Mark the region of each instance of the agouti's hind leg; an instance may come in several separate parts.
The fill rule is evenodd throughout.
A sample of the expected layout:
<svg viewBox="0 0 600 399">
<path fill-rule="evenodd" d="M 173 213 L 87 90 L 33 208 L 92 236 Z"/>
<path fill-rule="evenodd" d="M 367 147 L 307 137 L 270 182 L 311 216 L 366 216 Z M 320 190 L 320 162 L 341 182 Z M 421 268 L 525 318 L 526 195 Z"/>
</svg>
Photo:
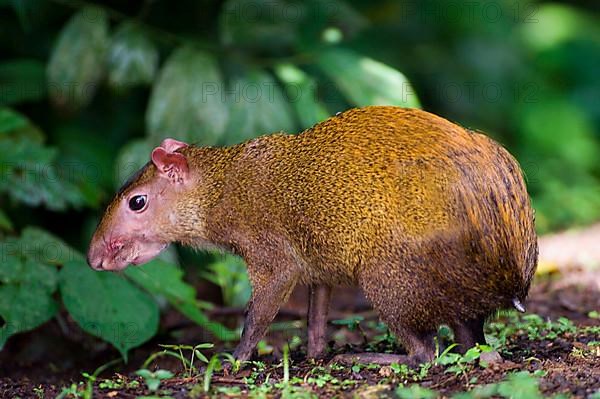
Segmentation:
<svg viewBox="0 0 600 399">
<path fill-rule="evenodd" d="M 456 322 L 453 327 L 455 338 L 455 340 L 459 345 L 457 349 L 460 353 L 464 353 L 477 344 L 486 344 L 486 342 L 483 330 L 485 319 L 478 319 L 465 322 Z M 499 353 L 495 351 L 494 351 L 480 353 L 479 361 L 489 364 L 502 362 L 503 360 Z"/>
<path fill-rule="evenodd" d="M 307 324 L 308 330 L 308 350 L 307 354 L 309 358 L 320 358 L 325 354 L 326 348 L 326 335 L 329 304 L 331 296 L 331 287 L 323 285 L 314 286 L 309 286 L 309 298 Z"/>
<path fill-rule="evenodd" d="M 424 333 L 418 333 L 408 330 L 400 329 L 400 331 L 393 331 L 398 329 L 391 328 L 392 330 L 398 337 L 400 341 L 407 351 L 409 357 L 406 363 L 412 366 L 417 366 L 420 364 L 433 361 L 435 357 L 435 338 L 437 335 L 437 331 L 433 331 Z"/>
<path fill-rule="evenodd" d="M 458 322 L 453 325 L 453 329 L 456 343 L 458 344 L 458 350 L 460 353 L 464 353 L 469 349 L 473 347 L 477 344 L 486 344 L 483 328 L 484 326 L 484 319 L 477 319 L 463 322 Z"/>
</svg>

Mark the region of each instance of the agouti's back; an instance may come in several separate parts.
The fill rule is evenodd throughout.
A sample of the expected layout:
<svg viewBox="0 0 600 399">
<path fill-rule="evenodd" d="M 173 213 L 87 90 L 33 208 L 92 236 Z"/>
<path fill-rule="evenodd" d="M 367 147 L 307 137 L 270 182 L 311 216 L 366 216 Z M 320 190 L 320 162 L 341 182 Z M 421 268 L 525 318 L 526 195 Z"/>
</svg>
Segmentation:
<svg viewBox="0 0 600 399">
<path fill-rule="evenodd" d="M 531 209 L 519 166 L 504 149 L 483 135 L 470 132 L 446 120 L 418 110 L 389 107 L 369 107 L 344 112 L 296 136 L 283 135 L 265 136 L 244 144 L 229 173 L 231 191 L 225 196 L 243 200 L 231 208 L 240 220 L 247 221 L 248 228 L 259 226 L 267 232 L 284 235 L 302 262 L 301 281 L 306 284 L 359 284 L 364 287 L 376 285 L 377 289 L 402 287 L 414 293 L 421 291 L 440 303 L 467 301 L 453 312 L 462 314 L 489 313 L 500 306 L 509 307 L 513 298 L 524 300 L 535 265 L 536 243 Z M 453 310 L 446 306 L 435 313 L 452 317 Z"/>
</svg>

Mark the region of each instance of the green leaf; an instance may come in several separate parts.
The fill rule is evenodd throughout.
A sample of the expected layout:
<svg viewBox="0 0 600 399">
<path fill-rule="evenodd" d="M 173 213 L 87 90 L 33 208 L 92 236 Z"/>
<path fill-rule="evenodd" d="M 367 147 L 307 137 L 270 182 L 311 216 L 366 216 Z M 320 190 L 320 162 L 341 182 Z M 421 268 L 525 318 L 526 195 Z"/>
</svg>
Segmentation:
<svg viewBox="0 0 600 399">
<path fill-rule="evenodd" d="M 196 292 L 194 288 L 183 281 L 183 271 L 178 267 L 159 259 L 156 259 L 142 266 L 126 268 L 124 274 L 129 278 L 149 292 L 166 296 L 169 300 L 183 302 L 195 301 L 196 296 Z"/>
<path fill-rule="evenodd" d="M 56 268 L 29 260 L 24 260 L 18 256 L 7 253 L 6 248 L 7 243 L 2 243 L 2 254 L 5 258 L 0 269 L 0 315 L 5 323 L 0 329 L 0 350 L 11 335 L 33 329 L 49 320 L 58 311 L 58 305 L 51 296 L 56 289 L 57 279 Z"/>
<path fill-rule="evenodd" d="M 108 18 L 104 11 L 95 7 L 86 7 L 73 16 L 62 30 L 52 53 L 47 69 L 48 89 L 52 100 L 56 105 L 72 109 L 76 109 L 86 106 L 91 100 L 99 84 L 103 74 L 106 49 L 108 45 Z"/>
<path fill-rule="evenodd" d="M 37 60 L 31 59 L 13 59 L 0 64 L 0 105 L 15 104 L 30 101 L 36 101 L 41 99 L 46 95 L 45 80 L 45 64 Z"/>
<path fill-rule="evenodd" d="M 196 292 L 194 288 L 183 281 L 183 272 L 179 267 L 159 259 L 157 259 L 139 267 L 129 267 L 124 273 L 125 275 L 147 291 L 154 294 L 162 295 L 180 312 L 193 321 L 202 326 L 215 335 L 218 339 L 225 340 L 230 340 L 238 338 L 237 334 L 218 323 L 211 322 L 201 309 L 201 305 L 196 298 Z"/>
<path fill-rule="evenodd" d="M 0 135 L 4 135 L 15 131 L 23 129 L 29 126 L 29 122 L 27 118 L 15 111 L 9 108 L 0 107 Z"/>
<path fill-rule="evenodd" d="M 227 108 L 223 92 L 224 86 L 216 61 L 212 55 L 197 50 L 190 46 L 185 46 L 177 49 L 166 61 L 153 88 L 146 116 L 147 129 L 153 144 L 157 144 L 166 137 L 173 137 L 184 141 L 206 145 L 212 145 L 217 144 L 224 131 L 227 121 Z"/>
<path fill-rule="evenodd" d="M 300 69 L 291 64 L 280 64 L 275 67 L 275 71 L 277 76 L 285 85 L 288 100 L 295 109 L 303 129 L 309 128 L 315 124 L 328 118 L 330 115 L 325 106 L 321 103 L 317 97 L 316 82 Z"/>
<path fill-rule="evenodd" d="M 159 308 L 153 299 L 121 276 L 105 272 L 96 272 L 92 270 L 82 261 L 74 261 L 66 264 L 60 272 L 60 289 L 64 304 L 72 317 L 85 331 L 110 343 L 121 352 L 122 356 L 126 361 L 128 350 L 138 346 L 150 339 L 157 332 L 159 319 Z"/>
<path fill-rule="evenodd" d="M 22 232 L 19 243 L 23 256 L 34 261 L 54 265 L 63 265 L 70 261 L 85 261 L 84 257 L 80 253 L 69 246 L 62 240 L 43 230 L 33 227 L 27 227 Z"/>
<path fill-rule="evenodd" d="M 156 73 L 158 66 L 159 55 L 156 47 L 137 24 L 126 22 L 120 25 L 112 38 L 108 52 L 108 78 L 111 85 L 116 88 L 124 88 L 131 87 L 142 84 L 148 84 L 152 82 Z"/>
<path fill-rule="evenodd" d="M 22 115 L 8 108 L 0 107 L 0 175 L 4 178 L 0 179 L 0 193 L 6 192 L 15 200 L 31 206 L 45 205 L 51 210 L 64 210 L 68 205 L 79 206 L 84 202 L 84 198 L 80 190 L 73 181 L 73 170 L 65 169 L 65 165 L 56 164 L 57 150 L 43 146 L 43 134 Z M 69 166 L 73 169 L 73 165 Z"/>
<path fill-rule="evenodd" d="M 171 372 L 172 371 L 159 369 L 160 370 L 155 371 L 154 373 L 156 377 L 157 378 L 161 380 L 171 378 L 175 375 Z"/>
<path fill-rule="evenodd" d="M 14 140 L 0 138 L 0 172 L 4 178 L 0 180 L 0 192 L 7 192 L 14 200 L 30 206 L 38 206 L 43 204 L 51 210 L 65 210 L 69 205 L 80 206 L 83 202 L 83 198 L 78 188 L 71 182 L 63 178 L 53 162 L 56 157 L 56 150 L 45 147 L 26 138 Z"/>
<path fill-rule="evenodd" d="M 356 106 L 381 105 L 391 105 L 420 108 L 420 103 L 412 87 L 406 77 L 400 72 L 391 67 L 367 57 L 355 53 L 349 50 L 334 48 L 323 52 L 318 59 L 317 63 L 323 71 L 337 86 L 340 91 Z"/>
<path fill-rule="evenodd" d="M 4 107 L 0 107 L 0 136 L 5 136 L 0 138 L 9 138 L 13 139 L 17 138 L 22 139 L 27 139 L 32 141 L 36 144 L 42 144 L 44 140 L 44 134 L 24 116 L 17 112 L 9 108 Z"/>
</svg>

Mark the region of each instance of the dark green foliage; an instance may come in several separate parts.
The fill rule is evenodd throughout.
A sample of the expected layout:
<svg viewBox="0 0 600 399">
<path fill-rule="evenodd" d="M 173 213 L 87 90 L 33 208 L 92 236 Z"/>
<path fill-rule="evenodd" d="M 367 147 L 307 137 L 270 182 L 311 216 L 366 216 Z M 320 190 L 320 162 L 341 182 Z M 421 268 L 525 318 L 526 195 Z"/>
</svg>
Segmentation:
<svg viewBox="0 0 600 399">
<path fill-rule="evenodd" d="M 250 288 L 237 258 L 182 256 L 194 265 L 175 266 L 178 254 L 117 276 L 89 271 L 82 256 L 102 207 L 121 183 L 147 161 L 151 148 L 167 136 L 207 145 L 228 145 L 282 129 L 294 133 L 349 107 L 373 104 L 392 104 L 425 108 L 469 127 L 485 131 L 503 143 L 517 156 L 526 173 L 540 232 L 588 223 L 600 218 L 600 106 L 600 33 L 598 16 L 587 12 L 585 0 L 578 7 L 559 3 L 497 1 L 493 10 L 479 2 L 451 9 L 446 1 L 398 2 L 394 0 L 360 1 L 228 0 L 221 2 L 182 1 L 176 8 L 164 0 L 145 2 L 99 2 L 50 0 L 0 1 L 0 198 L 0 315 L 5 322 L 0 331 L 0 347 L 11 334 L 32 329 L 50 319 L 63 304 L 83 329 L 112 343 L 123 353 L 151 337 L 158 327 L 158 297 L 220 338 L 231 339 L 235 333 L 209 321 L 193 287 L 182 280 L 187 267 L 202 267 L 202 274 L 222 287 L 225 305 L 243 306 Z M 126 320 L 135 321 L 136 335 L 127 330 Z"/>
</svg>

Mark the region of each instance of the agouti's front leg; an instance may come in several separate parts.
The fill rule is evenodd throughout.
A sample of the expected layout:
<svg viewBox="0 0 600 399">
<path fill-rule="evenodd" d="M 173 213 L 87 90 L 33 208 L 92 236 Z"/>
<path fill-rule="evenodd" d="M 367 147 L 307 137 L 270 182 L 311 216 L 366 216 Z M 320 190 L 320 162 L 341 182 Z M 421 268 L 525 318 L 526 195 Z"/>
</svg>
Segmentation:
<svg viewBox="0 0 600 399">
<path fill-rule="evenodd" d="M 331 294 L 331 287 L 324 285 L 314 285 L 309 287 L 309 298 L 307 324 L 308 332 L 308 349 L 307 354 L 309 358 L 322 358 L 326 351 L 326 335 L 329 305 Z"/>
<path fill-rule="evenodd" d="M 287 265 L 276 271 L 268 271 L 263 268 L 255 268 L 249 264 L 249 277 L 253 287 L 253 291 L 247 307 L 245 320 L 240 342 L 234 353 L 234 357 L 241 362 L 249 360 L 258 342 L 264 335 L 267 329 L 279 310 L 280 306 L 286 302 L 296 283 L 297 279 L 297 274 L 294 269 L 294 265 Z"/>
</svg>

